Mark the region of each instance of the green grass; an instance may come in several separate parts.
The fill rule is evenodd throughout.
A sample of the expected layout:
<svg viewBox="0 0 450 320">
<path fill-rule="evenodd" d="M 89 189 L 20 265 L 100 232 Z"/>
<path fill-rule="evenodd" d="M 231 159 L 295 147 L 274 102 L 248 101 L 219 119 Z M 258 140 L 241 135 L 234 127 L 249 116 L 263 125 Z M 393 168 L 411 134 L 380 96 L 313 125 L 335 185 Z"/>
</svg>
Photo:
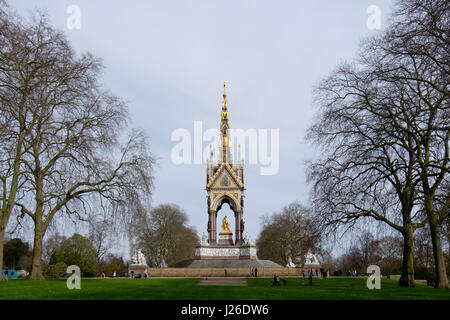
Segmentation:
<svg viewBox="0 0 450 320">
<path fill-rule="evenodd" d="M 151 279 L 81 279 L 81 290 L 67 290 L 66 280 L 48 280 L 40 281 L 20 280 L 0 281 L 0 300 L 8 299 L 13 300 L 31 299 L 48 300 L 69 300 L 78 299 L 89 300 L 94 299 L 103 300 L 116 299 L 125 300 L 129 299 L 172 300 L 176 299 L 213 300 L 243 299 L 248 300 L 274 299 L 287 300 L 319 299 L 336 300 L 346 300 L 361 299 L 365 300 L 378 299 L 395 299 L 399 300 L 420 299 L 439 299 L 450 300 L 450 290 L 434 289 L 430 287 L 419 285 L 415 288 L 400 288 L 397 281 L 382 279 L 380 290 L 369 290 L 366 286 L 366 279 L 341 279 L 335 278 L 323 280 L 314 279 L 312 287 L 301 285 L 307 281 L 300 279 L 287 278 L 287 287 L 271 287 L 269 278 L 248 278 L 248 287 L 198 286 L 199 279 L 163 279 L 153 278 Z"/>
</svg>

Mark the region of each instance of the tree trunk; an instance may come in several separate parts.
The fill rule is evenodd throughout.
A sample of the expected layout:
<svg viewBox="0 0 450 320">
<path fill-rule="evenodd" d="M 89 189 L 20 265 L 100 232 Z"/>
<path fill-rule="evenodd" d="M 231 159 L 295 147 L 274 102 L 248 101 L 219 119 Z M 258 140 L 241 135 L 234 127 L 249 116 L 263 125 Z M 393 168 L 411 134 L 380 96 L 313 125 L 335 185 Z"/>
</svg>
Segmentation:
<svg viewBox="0 0 450 320">
<path fill-rule="evenodd" d="M 36 221 L 35 227 L 34 244 L 33 248 L 32 265 L 32 269 L 30 279 L 33 280 L 43 280 L 44 278 L 42 272 L 42 261 L 41 257 L 42 255 L 42 251 L 43 233 L 41 223 L 38 221 Z"/>
<path fill-rule="evenodd" d="M 433 249 L 433 253 L 435 265 L 435 280 L 437 288 L 448 288 L 448 280 L 446 272 L 446 267 L 442 247 L 440 236 L 440 227 L 437 221 L 435 214 L 432 213 L 428 215 L 429 219 L 429 223 L 432 243 Z"/>
<path fill-rule="evenodd" d="M 1 274 L 0 277 L 0 281 L 5 280 L 3 277 L 3 260 L 4 242 L 5 228 L 4 228 L 0 226 L 0 270 Z"/>
<path fill-rule="evenodd" d="M 415 287 L 414 274 L 413 246 L 413 230 L 411 226 L 405 226 L 406 230 L 402 233 L 404 238 L 403 253 L 402 272 L 399 284 L 400 287 Z"/>
</svg>

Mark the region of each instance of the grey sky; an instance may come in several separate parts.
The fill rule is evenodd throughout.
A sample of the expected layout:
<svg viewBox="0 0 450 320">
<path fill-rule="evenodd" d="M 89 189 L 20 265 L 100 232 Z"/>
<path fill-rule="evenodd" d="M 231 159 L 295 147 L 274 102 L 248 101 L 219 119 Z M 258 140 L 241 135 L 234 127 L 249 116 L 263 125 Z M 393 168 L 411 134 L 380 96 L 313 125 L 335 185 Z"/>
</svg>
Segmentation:
<svg viewBox="0 0 450 320">
<path fill-rule="evenodd" d="M 306 184 L 303 162 L 313 156 L 313 149 L 304 143 L 303 137 L 314 113 L 311 98 L 312 87 L 321 78 L 327 75 L 337 63 L 355 56 L 359 41 L 365 36 L 377 31 L 369 30 L 366 25 L 368 5 L 380 6 L 383 23 L 391 8 L 391 0 L 361 1 L 357 0 L 319 1 L 234 1 L 169 1 L 15 0 L 9 3 L 22 13 L 37 7 L 47 9 L 53 23 L 59 29 L 64 30 L 78 52 L 89 51 L 103 59 L 106 67 L 104 81 L 107 88 L 129 101 L 133 125 L 145 129 L 149 136 L 153 153 L 160 158 L 153 197 L 153 205 L 169 202 L 176 203 L 187 211 L 191 223 L 200 234 L 205 231 L 207 220 L 205 181 L 205 165 L 173 165 L 170 159 L 170 152 L 175 143 L 170 140 L 171 132 L 179 127 L 193 131 L 194 120 L 202 120 L 204 128 L 219 127 L 223 82 L 227 82 L 231 128 L 280 128 L 280 169 L 278 175 L 264 176 L 259 175 L 259 165 L 246 165 L 246 193 L 244 213 L 247 231 L 254 240 L 260 231 L 260 217 L 278 210 L 295 200 L 307 203 L 309 188 Z M 81 8 L 81 30 L 67 30 L 67 8 L 72 3 Z"/>
</svg>

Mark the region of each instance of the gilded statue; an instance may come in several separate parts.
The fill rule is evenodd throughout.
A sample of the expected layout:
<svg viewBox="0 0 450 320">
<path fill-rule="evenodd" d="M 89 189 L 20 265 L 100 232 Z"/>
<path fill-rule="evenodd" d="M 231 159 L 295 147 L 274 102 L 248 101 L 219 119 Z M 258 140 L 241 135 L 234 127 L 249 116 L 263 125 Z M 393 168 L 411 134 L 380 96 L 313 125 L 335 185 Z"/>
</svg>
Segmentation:
<svg viewBox="0 0 450 320">
<path fill-rule="evenodd" d="M 231 233 L 231 231 L 229 227 L 229 224 L 226 219 L 227 219 L 227 216 L 225 216 L 222 221 L 222 228 L 221 232 L 224 233 Z"/>
</svg>

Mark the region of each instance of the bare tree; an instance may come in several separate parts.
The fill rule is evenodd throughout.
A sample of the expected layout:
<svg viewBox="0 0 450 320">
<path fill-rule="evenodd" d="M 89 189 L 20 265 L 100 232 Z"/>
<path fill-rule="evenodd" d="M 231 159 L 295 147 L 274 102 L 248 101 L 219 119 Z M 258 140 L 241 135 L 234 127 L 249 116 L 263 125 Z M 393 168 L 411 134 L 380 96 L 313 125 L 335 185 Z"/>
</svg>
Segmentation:
<svg viewBox="0 0 450 320">
<path fill-rule="evenodd" d="M 135 240 L 136 246 L 141 249 L 147 258 L 147 262 L 150 266 L 159 267 L 166 265 L 170 266 L 184 260 L 188 260 L 193 258 L 196 244 L 198 244 L 199 239 L 194 229 L 187 225 L 187 215 L 181 208 L 173 204 L 163 204 L 149 211 L 143 209 L 140 216 L 136 218 L 134 229 Z"/>
<path fill-rule="evenodd" d="M 354 239 L 349 249 L 337 259 L 338 268 L 345 273 L 356 270 L 360 274 L 366 274 L 368 266 L 374 264 L 379 266 L 383 275 L 397 274 L 401 268 L 403 242 L 401 238 L 395 237 L 390 235 L 377 238 L 370 232 L 365 231 Z"/>
<path fill-rule="evenodd" d="M 334 258 L 331 253 L 330 250 L 322 249 L 319 258 L 320 263 L 325 272 L 330 272 L 328 273 L 332 275 L 336 270 L 337 272 L 338 263 L 337 259 Z"/>
<path fill-rule="evenodd" d="M 380 251 L 381 259 L 378 263 L 382 273 L 384 275 L 398 274 L 401 270 L 402 265 L 403 247 L 403 242 L 402 237 L 392 235 L 388 235 L 383 237 L 379 240 L 380 246 Z"/>
<path fill-rule="evenodd" d="M 321 243 L 321 239 L 315 228 L 315 223 L 310 214 L 310 210 L 298 203 L 294 202 L 282 209 L 281 213 L 276 213 L 263 219 L 262 230 L 256 242 L 258 249 L 258 256 L 262 259 L 268 259 L 283 265 L 288 263 L 289 258 L 295 260 L 300 259 L 301 264 L 309 249 L 316 253 L 320 253 Z"/>
<path fill-rule="evenodd" d="M 121 99 L 102 89 L 99 79 L 102 68 L 101 62 L 90 54 L 84 54 L 77 57 L 64 35 L 51 27 L 45 16 L 39 15 L 29 23 L 21 25 L 11 37 L 5 37 L 6 47 L 11 49 L 9 53 L 9 63 L 13 65 L 17 59 L 21 64 L 7 75 L 11 78 L 23 79 L 24 74 L 29 76 L 30 88 L 21 110 L 14 106 L 8 116 L 26 130 L 22 141 L 17 143 L 23 150 L 20 160 L 21 175 L 23 182 L 17 192 L 14 204 L 25 214 L 29 215 L 34 223 L 33 261 L 31 279 L 42 279 L 41 257 L 42 253 L 42 240 L 49 225 L 57 214 L 65 212 L 78 218 L 86 219 L 91 209 L 89 204 L 94 196 L 111 202 L 126 201 L 129 194 L 150 194 L 153 159 L 148 150 L 147 138 L 141 131 L 132 130 L 126 138 L 122 133 L 128 129 L 127 106 Z M 22 81 L 13 87 L 20 92 L 28 88 Z"/>
<path fill-rule="evenodd" d="M 380 239 L 376 239 L 371 232 L 365 232 L 360 235 L 358 239 L 359 247 L 359 251 L 361 252 L 362 262 L 365 268 L 372 264 L 379 264 L 382 257 L 381 252 L 381 243 Z M 365 273 L 365 269 L 363 272 Z"/>
<path fill-rule="evenodd" d="M 134 195 L 131 199 L 128 199 L 122 203 L 112 203 L 109 201 L 104 201 L 100 197 L 99 201 L 93 201 L 92 205 L 94 210 L 88 218 L 88 224 L 89 228 L 88 235 L 88 239 L 90 240 L 97 252 L 99 265 L 101 265 L 103 259 L 118 242 L 126 229 L 122 225 L 129 219 L 135 215 L 130 200 L 133 201 L 134 197 L 138 197 L 138 195 Z"/>
<path fill-rule="evenodd" d="M 382 37 L 368 42 L 366 49 L 373 51 L 373 59 L 369 62 L 377 71 L 379 77 L 385 82 L 394 83 L 407 93 L 401 108 L 396 107 L 392 112 L 399 111 L 395 116 L 397 120 L 396 130 L 408 135 L 417 147 L 415 153 L 417 168 L 421 183 L 422 202 L 429 224 L 435 262 L 436 281 L 439 288 L 448 288 L 448 282 L 440 235 L 440 231 L 443 220 L 447 217 L 449 208 L 448 193 L 442 186 L 448 182 L 450 170 L 449 162 L 450 112 L 449 100 L 450 70 L 450 3 L 445 0 L 404 0 L 398 2 L 396 10 L 393 15 L 391 26 Z"/>
<path fill-rule="evenodd" d="M 366 267 L 363 262 L 363 258 L 359 249 L 356 245 L 349 247 L 346 253 L 342 254 L 338 259 L 338 268 L 342 273 L 344 275 L 351 276 L 355 270 L 359 274 L 364 273 Z"/>
<path fill-rule="evenodd" d="M 413 233 L 415 229 L 424 225 L 425 221 L 419 215 L 415 207 L 418 201 L 417 191 L 420 178 L 415 169 L 415 146 L 407 134 L 390 135 L 393 121 L 390 114 L 391 108 L 386 102 L 392 100 L 391 91 L 396 89 L 381 82 L 371 70 L 366 70 L 347 64 L 342 64 L 314 91 L 316 98 L 321 108 L 319 117 L 309 129 L 308 139 L 321 147 L 324 151 L 322 158 L 310 163 L 308 167 L 308 180 L 313 183 L 312 203 L 314 211 L 323 227 L 331 232 L 337 231 L 340 226 L 351 227 L 361 219 L 374 219 L 384 223 L 400 232 L 404 239 L 404 252 L 402 276 L 400 286 L 414 286 L 413 247 Z"/>
<path fill-rule="evenodd" d="M 402 233 L 404 240 L 404 253 L 401 286 L 414 286 L 413 267 L 413 231 L 429 222 L 437 231 L 443 217 L 432 207 L 436 200 L 443 195 L 437 193 L 449 170 L 448 165 L 449 109 L 448 104 L 448 60 L 448 1 L 400 1 L 386 31 L 366 41 L 356 63 L 342 65 L 320 85 L 316 92 L 316 97 L 322 108 L 319 120 L 309 129 L 309 138 L 325 148 L 324 158 L 310 165 L 309 177 L 315 184 L 314 207 L 321 213 L 326 226 L 353 223 L 360 218 L 369 217 L 383 222 Z M 439 240 L 435 239 L 436 259 L 440 260 Z M 440 280 L 444 274 L 441 262 L 436 274 Z M 447 281 L 439 281 L 440 286 L 445 287 Z M 426 215 L 422 214 L 421 206 L 425 208 Z"/>
<path fill-rule="evenodd" d="M 375 238 L 371 232 L 364 231 L 357 237 L 355 237 L 346 253 L 338 258 L 338 265 L 341 271 L 342 271 L 346 274 L 351 274 L 355 271 L 359 274 L 365 274 L 368 266 L 374 264 L 379 265 L 382 259 L 381 252 L 380 239 Z"/>
<path fill-rule="evenodd" d="M 89 232 L 88 237 L 97 253 L 99 266 L 102 260 L 106 255 L 110 251 L 114 244 L 113 240 L 115 236 L 115 232 L 113 222 L 107 219 L 99 220 L 91 219 L 89 222 Z"/>
<path fill-rule="evenodd" d="M 420 271 L 422 277 L 428 280 L 433 273 L 434 266 L 433 249 L 431 241 L 430 231 L 429 227 L 418 230 L 415 235 L 415 263 L 416 269 Z"/>
<path fill-rule="evenodd" d="M 47 238 L 44 242 L 43 247 L 43 254 L 42 258 L 45 263 L 47 264 L 56 263 L 51 259 L 55 257 L 55 255 L 56 251 L 64 240 L 66 240 L 66 237 L 57 233 L 54 234 L 50 236 L 49 237 L 47 233 Z"/>
<path fill-rule="evenodd" d="M 0 0 L 0 266 L 1 271 L 3 267 L 3 248 L 6 229 L 13 210 L 17 192 L 23 183 L 21 176 L 23 169 L 20 164 L 24 151 L 23 143 L 27 132 L 27 114 L 26 110 L 28 101 L 36 85 L 33 76 L 38 70 L 38 66 L 29 62 L 25 57 L 29 54 L 29 48 L 19 45 L 22 39 L 21 31 L 22 26 L 20 18 L 10 10 L 6 1 Z"/>
<path fill-rule="evenodd" d="M 446 247 L 447 249 L 446 253 L 444 254 L 446 259 L 446 270 L 449 271 L 450 269 L 450 215 L 448 218 L 444 220 L 441 232 L 443 247 L 444 248 Z M 442 250 L 445 252 L 444 249 Z"/>
</svg>

